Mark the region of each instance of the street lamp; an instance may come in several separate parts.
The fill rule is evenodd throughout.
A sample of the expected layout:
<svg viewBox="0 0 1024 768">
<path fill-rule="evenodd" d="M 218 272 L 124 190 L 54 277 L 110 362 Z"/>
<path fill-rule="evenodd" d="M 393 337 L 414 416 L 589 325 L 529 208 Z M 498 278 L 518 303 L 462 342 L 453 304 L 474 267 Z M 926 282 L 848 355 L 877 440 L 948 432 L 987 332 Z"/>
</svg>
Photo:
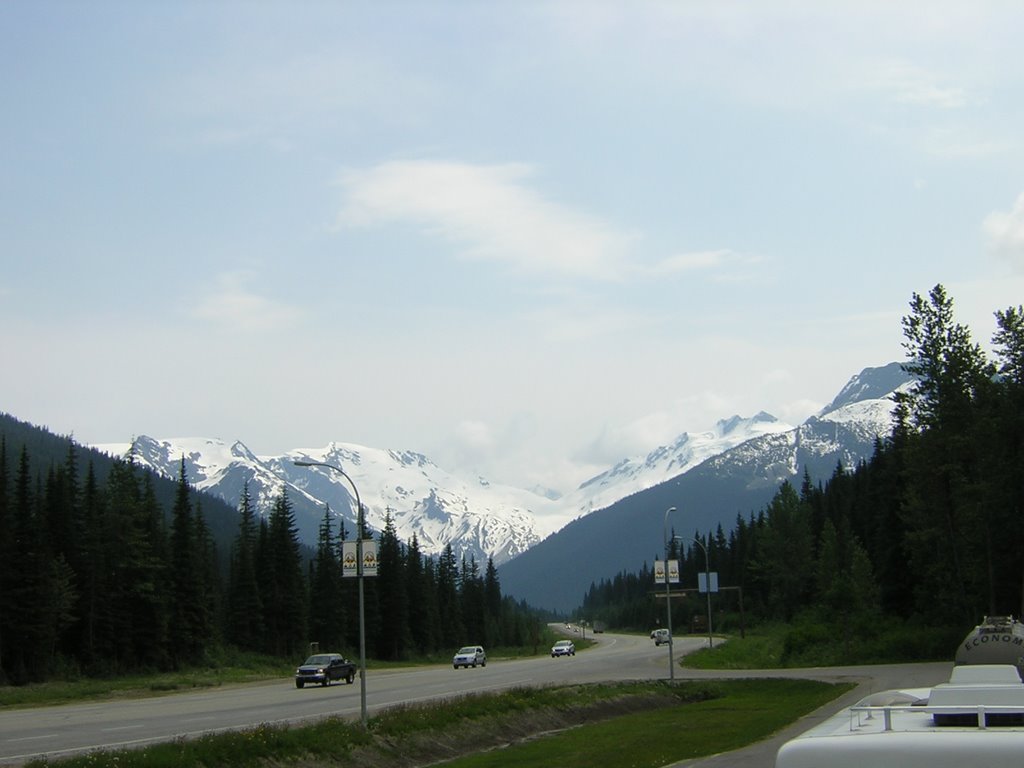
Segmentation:
<svg viewBox="0 0 1024 768">
<path fill-rule="evenodd" d="M 669 661 L 670 681 L 674 681 L 674 661 L 673 654 L 674 638 L 672 633 L 670 584 L 669 571 L 669 555 L 668 518 L 669 514 L 676 511 L 676 507 L 669 507 L 665 513 L 663 527 L 663 534 L 665 546 L 665 566 L 664 571 L 665 575 L 666 597 L 667 625 L 666 623 L 669 636 Z"/>
<path fill-rule="evenodd" d="M 708 549 L 698 538 L 694 537 L 692 540 L 703 550 L 705 561 L 705 581 L 707 609 L 707 618 L 708 632 L 709 648 L 713 648 L 712 633 L 711 593 L 711 588 Z"/>
<path fill-rule="evenodd" d="M 368 723 L 366 693 L 366 652 L 364 606 L 363 561 L 362 545 L 364 525 L 363 509 L 361 503 L 358 490 L 353 480 L 341 467 L 328 463 L 294 460 L 293 465 L 301 467 L 323 467 L 339 473 L 349 483 L 355 495 L 357 506 L 357 535 L 356 540 L 358 587 L 360 660 L 360 684 L 361 718 L 362 726 L 367 729 Z"/>
</svg>

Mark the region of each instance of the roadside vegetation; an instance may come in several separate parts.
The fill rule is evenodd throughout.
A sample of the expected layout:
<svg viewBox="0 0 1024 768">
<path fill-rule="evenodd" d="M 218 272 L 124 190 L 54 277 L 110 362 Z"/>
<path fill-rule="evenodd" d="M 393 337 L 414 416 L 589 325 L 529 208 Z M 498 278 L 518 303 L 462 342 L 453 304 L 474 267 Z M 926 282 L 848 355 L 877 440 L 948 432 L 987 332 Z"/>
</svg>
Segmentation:
<svg viewBox="0 0 1024 768">
<path fill-rule="evenodd" d="M 716 643 L 712 650 L 705 647 L 682 657 L 681 665 L 689 668 L 725 670 L 792 668 L 911 662 L 930 660 L 951 660 L 963 635 L 956 630 L 946 631 L 918 627 L 897 621 L 881 622 L 867 635 L 850 638 L 832 632 L 828 626 L 811 615 L 795 620 L 793 624 L 767 623 L 747 629 L 741 639 L 739 632 L 727 635 L 725 641 Z"/>
<path fill-rule="evenodd" d="M 209 768 L 240 765 L 357 768 L 408 768 L 444 765 L 456 768 L 543 766 L 562 764 L 625 765 L 654 768 L 679 760 L 736 749 L 765 737 L 848 690 L 849 686 L 802 680 L 733 680 L 710 682 L 653 682 L 522 688 L 499 694 L 474 694 L 445 702 L 391 708 L 371 718 L 366 731 L 356 722 L 332 718 L 305 726 L 268 726 L 136 749 L 93 753 L 56 760 L 32 761 L 25 768 L 152 768 L 202 766 Z"/>
</svg>

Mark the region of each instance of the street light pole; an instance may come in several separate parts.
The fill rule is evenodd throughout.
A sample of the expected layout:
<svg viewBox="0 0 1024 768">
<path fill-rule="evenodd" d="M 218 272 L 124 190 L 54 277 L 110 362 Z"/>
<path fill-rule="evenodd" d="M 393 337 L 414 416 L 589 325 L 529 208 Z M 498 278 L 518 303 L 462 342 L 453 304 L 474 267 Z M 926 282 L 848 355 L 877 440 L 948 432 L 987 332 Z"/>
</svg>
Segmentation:
<svg viewBox="0 0 1024 768">
<path fill-rule="evenodd" d="M 663 532 L 665 547 L 665 567 L 664 567 L 666 591 L 667 628 L 669 636 L 669 663 L 670 681 L 674 681 L 674 662 L 673 653 L 674 639 L 672 629 L 672 620 L 669 570 L 669 549 L 668 526 L 667 524 L 669 513 L 676 511 L 676 507 L 669 507 L 665 513 L 663 527 Z"/>
<path fill-rule="evenodd" d="M 364 518 L 363 511 L 358 490 L 353 480 L 341 467 L 328 463 L 294 460 L 293 465 L 301 467 L 323 467 L 339 473 L 350 485 L 355 495 L 357 506 L 357 539 L 356 543 L 357 561 L 358 592 L 359 628 L 360 658 L 360 688 L 361 722 L 364 729 L 368 728 L 368 721 L 366 691 L 366 654 L 363 569 L 363 560 L 362 545 L 364 526 Z"/>
<path fill-rule="evenodd" d="M 706 591 L 707 619 L 709 648 L 713 648 L 712 631 L 711 594 L 711 589 L 708 548 L 695 536 L 692 540 L 697 543 L 703 551 L 705 558 L 705 583 Z"/>
</svg>

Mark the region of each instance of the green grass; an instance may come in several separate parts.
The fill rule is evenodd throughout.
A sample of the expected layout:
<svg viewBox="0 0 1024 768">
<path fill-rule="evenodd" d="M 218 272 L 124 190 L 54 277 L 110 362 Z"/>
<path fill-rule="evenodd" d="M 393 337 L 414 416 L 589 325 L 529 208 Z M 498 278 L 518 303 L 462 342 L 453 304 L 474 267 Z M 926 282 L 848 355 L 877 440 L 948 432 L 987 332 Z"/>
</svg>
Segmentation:
<svg viewBox="0 0 1024 768">
<path fill-rule="evenodd" d="M 605 722 L 591 724 L 509 748 L 477 754 L 444 763 L 445 768 L 539 768 L 562 764 L 629 766 L 633 768 L 657 768 L 673 762 L 735 750 L 764 738 L 848 690 L 850 686 L 835 686 L 815 681 L 793 680 L 734 680 L 715 683 L 720 695 L 713 698 L 659 710 L 622 716 Z"/>
<path fill-rule="evenodd" d="M 278 659 L 251 654 L 245 654 L 222 659 L 215 663 L 174 672 L 158 672 L 120 676 L 64 679 L 19 686 L 0 686 L 0 708 L 23 708 L 86 701 L 149 696 L 219 687 L 226 685 L 248 683 L 294 675 L 295 665 Z"/>
<path fill-rule="evenodd" d="M 307 726 L 266 726 L 133 750 L 98 752 L 52 761 L 33 761 L 26 768 L 141 768 L 257 766 L 322 766 L 334 768 L 374 768 L 399 765 L 435 765 L 454 754 L 468 754 L 443 764 L 452 768 L 547 766 L 561 764 L 655 767 L 679 760 L 736 749 L 767 736 L 850 688 L 803 680 L 732 680 L 670 684 L 661 681 L 517 689 L 499 694 L 472 694 L 449 702 L 398 707 L 371 718 L 367 732 L 355 722 L 332 718 Z M 511 747 L 504 744 L 521 740 L 525 734 L 549 730 L 560 722 L 564 729 Z"/>
<path fill-rule="evenodd" d="M 781 625 L 759 627 L 746 632 L 744 639 L 734 635 L 725 642 L 717 642 L 711 650 L 706 647 L 685 655 L 680 661 L 683 666 L 698 669 L 731 670 L 754 669 L 774 669 L 782 666 L 786 627 Z"/>
<path fill-rule="evenodd" d="M 727 642 L 718 644 L 712 649 L 704 648 L 685 656 L 680 663 L 693 668 L 729 670 L 810 667 L 948 660 L 963 636 L 961 629 L 926 627 L 889 618 L 858 626 L 855 631 L 845 631 L 817 620 L 812 616 L 804 616 L 791 623 L 762 624 L 745 632 L 745 639 L 733 634 Z"/>
</svg>

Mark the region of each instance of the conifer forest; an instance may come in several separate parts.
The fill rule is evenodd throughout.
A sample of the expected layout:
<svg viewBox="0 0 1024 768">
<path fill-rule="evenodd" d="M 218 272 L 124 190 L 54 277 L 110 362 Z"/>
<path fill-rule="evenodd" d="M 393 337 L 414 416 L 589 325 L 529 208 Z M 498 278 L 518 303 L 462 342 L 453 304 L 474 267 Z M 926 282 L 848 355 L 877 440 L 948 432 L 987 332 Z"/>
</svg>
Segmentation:
<svg viewBox="0 0 1024 768">
<path fill-rule="evenodd" d="M 171 510 L 165 510 L 156 498 L 153 476 L 128 459 L 114 461 L 104 484 L 99 484 L 91 463 L 82 473 L 78 466 L 78 448 L 71 442 L 62 463 L 34 468 L 23 446 L 10 469 L 7 439 L 0 441 L 0 684 L 20 684 L 62 675 L 105 675 L 181 668 L 206 663 L 213 650 L 224 646 L 300 662 L 314 646 L 359 658 L 358 579 L 342 577 L 341 543 L 348 533 L 326 507 L 315 549 L 300 545 L 289 500 L 283 490 L 265 519 L 257 515 L 246 487 L 239 504 L 236 532 L 227 552 L 216 546 L 202 509 L 186 482 L 183 460 Z M 372 658 L 391 660 L 448 654 L 471 638 L 490 647 L 536 645 L 540 636 L 540 621 L 534 612 L 502 596 L 494 564 L 456 558 L 449 546 L 437 559 L 422 556 L 416 541 L 401 543 L 389 519 L 377 536 L 379 576 L 363 578 L 367 653 Z"/>
</svg>

